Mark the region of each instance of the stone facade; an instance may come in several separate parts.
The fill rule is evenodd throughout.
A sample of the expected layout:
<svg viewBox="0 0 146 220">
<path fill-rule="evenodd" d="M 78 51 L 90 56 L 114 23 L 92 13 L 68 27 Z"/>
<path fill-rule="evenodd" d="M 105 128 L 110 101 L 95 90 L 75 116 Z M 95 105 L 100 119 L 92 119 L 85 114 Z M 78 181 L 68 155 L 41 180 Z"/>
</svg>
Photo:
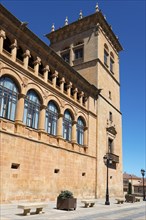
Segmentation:
<svg viewBox="0 0 146 220">
<path fill-rule="evenodd" d="M 91 15 L 51 33 L 47 35 L 51 42 L 50 48 L 28 29 L 26 25 L 17 20 L 14 16 L 0 4 L 0 26 L 0 61 L 1 103 L 0 129 L 1 149 L 1 202 L 6 202 L 14 200 L 55 199 L 60 191 L 68 189 L 72 191 L 76 197 L 85 198 L 97 198 L 105 196 L 106 182 L 106 166 L 103 161 L 104 154 L 112 158 L 112 163 L 109 168 L 109 188 L 111 196 L 121 196 L 123 192 L 122 163 L 122 127 L 120 107 L 119 59 L 118 54 L 122 49 L 121 45 L 105 20 L 101 12 L 97 12 Z M 29 91 L 33 91 L 37 95 L 39 102 L 39 110 L 38 123 L 36 127 L 30 124 L 25 112 L 29 104 L 28 97 Z M 10 111 L 8 104 L 9 99 L 3 94 L 10 94 L 10 88 L 6 89 L 2 81 L 10 79 L 17 88 L 17 95 L 15 108 L 15 118 L 10 120 L 8 114 L 4 113 L 4 110 Z M 48 104 L 53 102 L 57 108 L 57 121 L 55 131 L 55 136 L 46 130 L 46 117 L 48 109 Z M 66 110 L 70 113 L 71 120 L 70 137 L 68 140 L 64 133 L 64 117 Z M 79 130 L 79 118 L 84 123 Z M 3 103 L 6 99 L 6 108 Z M 77 139 L 78 134 L 82 141 Z M 27 121 L 23 120 L 27 117 Z"/>
</svg>

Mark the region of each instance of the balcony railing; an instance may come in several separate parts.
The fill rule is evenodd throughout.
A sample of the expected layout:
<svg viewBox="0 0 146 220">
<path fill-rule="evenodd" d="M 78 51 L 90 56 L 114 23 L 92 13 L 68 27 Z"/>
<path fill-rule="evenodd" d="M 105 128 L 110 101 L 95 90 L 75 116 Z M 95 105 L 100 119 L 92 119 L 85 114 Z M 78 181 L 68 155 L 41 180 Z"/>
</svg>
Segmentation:
<svg viewBox="0 0 146 220">
<path fill-rule="evenodd" d="M 108 158 L 111 158 L 113 162 L 118 163 L 119 163 L 119 156 L 116 155 L 112 153 L 108 153 L 106 154 Z"/>
</svg>

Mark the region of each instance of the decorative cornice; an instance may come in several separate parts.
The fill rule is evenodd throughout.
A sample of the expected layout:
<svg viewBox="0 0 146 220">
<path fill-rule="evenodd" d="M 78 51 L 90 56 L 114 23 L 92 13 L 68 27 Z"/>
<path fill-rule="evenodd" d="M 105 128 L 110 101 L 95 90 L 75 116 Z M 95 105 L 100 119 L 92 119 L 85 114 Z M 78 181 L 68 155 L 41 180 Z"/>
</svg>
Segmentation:
<svg viewBox="0 0 146 220">
<path fill-rule="evenodd" d="M 48 65 L 58 72 L 59 72 L 60 75 L 64 76 L 66 80 L 71 81 L 75 86 L 76 87 L 80 88 L 84 92 L 95 99 L 99 98 L 98 97 L 99 92 L 97 88 L 96 87 L 92 85 L 86 80 L 57 54 L 48 46 L 26 27 L 22 30 L 21 28 L 20 30 L 21 22 L 0 4 L 0 17 L 2 16 L 5 22 L 4 21 L 1 28 L 9 34 L 9 31 L 11 31 L 15 36 L 18 41 L 19 39 L 20 46 L 23 45 L 28 45 L 28 47 L 24 56 L 30 56 L 31 54 L 35 55 L 34 58 L 38 57 L 37 56 L 41 58 L 42 62 L 44 65 Z M 12 26 L 14 30 L 11 30 L 8 28 L 6 29 L 5 25 Z M 5 17 L 8 19 L 4 19 Z M 65 26 L 66 27 L 70 25 Z M 28 44 L 29 41 L 29 46 Z"/>
<path fill-rule="evenodd" d="M 95 26 L 97 31 L 97 24 L 102 28 L 111 42 L 118 52 L 119 52 L 123 49 L 118 39 L 115 35 L 111 28 L 112 27 L 108 24 L 101 11 L 100 11 L 85 17 L 59 29 L 46 35 L 46 36 L 51 42 L 51 44 L 64 40 L 69 37 L 73 36 L 87 30 L 91 29 L 92 28 L 94 32 L 95 30 Z"/>
</svg>

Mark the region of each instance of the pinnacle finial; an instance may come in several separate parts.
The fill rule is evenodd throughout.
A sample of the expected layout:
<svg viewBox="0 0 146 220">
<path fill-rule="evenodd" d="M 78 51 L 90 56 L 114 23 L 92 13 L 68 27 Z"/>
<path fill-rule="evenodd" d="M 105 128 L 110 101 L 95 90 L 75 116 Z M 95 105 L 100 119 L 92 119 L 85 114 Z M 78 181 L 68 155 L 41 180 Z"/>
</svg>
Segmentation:
<svg viewBox="0 0 146 220">
<path fill-rule="evenodd" d="M 83 18 L 82 10 L 80 10 L 79 16 L 79 20 Z"/>
<path fill-rule="evenodd" d="M 66 17 L 65 22 L 64 26 L 65 24 L 65 26 L 68 25 L 68 17 Z"/>
<path fill-rule="evenodd" d="M 96 2 L 95 11 L 98 12 L 99 12 L 98 2 L 97 4 Z"/>
<path fill-rule="evenodd" d="M 53 22 L 51 29 L 51 32 L 55 31 L 55 27 Z"/>
</svg>

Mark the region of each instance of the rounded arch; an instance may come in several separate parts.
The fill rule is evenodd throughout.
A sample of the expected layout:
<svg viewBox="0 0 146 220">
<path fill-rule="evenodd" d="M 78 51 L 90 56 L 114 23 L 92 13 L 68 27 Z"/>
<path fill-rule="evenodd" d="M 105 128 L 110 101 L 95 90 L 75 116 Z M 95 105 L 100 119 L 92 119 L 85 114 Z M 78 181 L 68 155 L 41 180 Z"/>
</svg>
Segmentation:
<svg viewBox="0 0 146 220">
<path fill-rule="evenodd" d="M 25 99 L 24 108 L 24 112 L 23 121 L 25 125 L 26 123 L 26 126 L 36 129 L 38 129 L 39 118 L 40 110 L 41 105 L 39 97 L 37 93 L 34 89 L 30 89 L 29 91 L 28 89 Z"/>
<path fill-rule="evenodd" d="M 19 90 L 16 83 L 15 82 L 12 77 L 9 77 L 9 75 L 5 75 L 1 77 L 0 78 L 0 85 L 6 88 L 7 89 L 8 89 L 15 92 L 19 93 Z"/>
<path fill-rule="evenodd" d="M 64 114 L 64 113 L 67 108 L 70 112 L 72 116 L 73 120 L 75 120 L 76 113 L 74 108 L 70 105 L 68 103 L 64 105 L 64 108 L 62 113 Z"/>
<path fill-rule="evenodd" d="M 61 113 L 61 107 L 60 109 L 61 103 L 61 102 L 59 98 L 55 96 L 51 95 L 49 95 L 47 101 L 46 100 L 47 106 L 49 102 L 52 101 L 55 103 L 58 109 L 59 113 Z"/>
<path fill-rule="evenodd" d="M 68 107 L 64 109 L 64 111 L 63 115 L 65 115 L 65 112 L 69 112 L 71 116 L 73 122 L 75 119 L 75 114 L 72 109 L 73 108 Z"/>
<path fill-rule="evenodd" d="M 34 102 L 36 102 L 36 104 L 41 104 L 41 103 L 38 93 L 33 89 L 31 89 L 27 91 L 26 98 L 30 96 L 30 100 Z"/>
<path fill-rule="evenodd" d="M 16 84 L 18 88 L 19 93 L 23 92 L 22 91 L 22 87 L 23 81 L 20 75 L 15 71 L 9 68 L 2 68 L 1 73 L 1 77 L 0 78 L 4 76 L 10 77 L 12 80 L 13 78 L 13 80 Z"/>
<path fill-rule="evenodd" d="M 104 49 L 106 49 L 109 53 L 109 49 L 106 43 L 104 43 Z"/>
<path fill-rule="evenodd" d="M 88 122 L 86 114 L 85 114 L 80 111 L 79 111 L 77 115 L 76 120 L 80 117 L 82 118 L 84 122 L 86 127 L 88 127 Z"/>
<path fill-rule="evenodd" d="M 86 122 L 84 118 L 85 117 L 79 116 L 77 119 L 77 124 L 79 124 L 85 127 L 86 127 Z M 82 122 L 81 124 L 79 123 Z"/>
<path fill-rule="evenodd" d="M 44 93 L 41 87 L 32 82 L 30 84 L 29 82 L 26 88 L 25 93 L 26 95 L 27 93 L 30 89 L 34 90 L 37 94 L 40 100 L 40 102 L 43 106 L 44 102 L 43 95 Z"/>
<path fill-rule="evenodd" d="M 0 102 L 0 117 L 5 118 L 9 120 L 10 120 L 14 121 L 15 119 L 16 109 L 18 97 L 18 92 L 19 94 L 18 88 L 14 81 L 9 77 L 6 75 L 0 78 L 0 97 L 1 95 Z"/>
<path fill-rule="evenodd" d="M 113 52 L 110 52 L 110 56 L 114 59 L 114 55 Z"/>
</svg>

